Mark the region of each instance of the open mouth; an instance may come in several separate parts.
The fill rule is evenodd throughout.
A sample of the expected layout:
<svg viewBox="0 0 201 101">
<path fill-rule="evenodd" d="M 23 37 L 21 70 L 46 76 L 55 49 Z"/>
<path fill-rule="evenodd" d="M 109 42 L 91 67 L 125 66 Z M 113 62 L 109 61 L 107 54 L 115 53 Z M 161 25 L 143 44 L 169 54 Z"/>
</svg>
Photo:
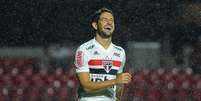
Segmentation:
<svg viewBox="0 0 201 101">
<path fill-rule="evenodd" d="M 108 26 L 109 27 L 105 27 L 106 30 L 111 31 L 112 28 Z"/>
<path fill-rule="evenodd" d="M 107 30 L 111 30 L 111 28 L 106 28 Z"/>
</svg>

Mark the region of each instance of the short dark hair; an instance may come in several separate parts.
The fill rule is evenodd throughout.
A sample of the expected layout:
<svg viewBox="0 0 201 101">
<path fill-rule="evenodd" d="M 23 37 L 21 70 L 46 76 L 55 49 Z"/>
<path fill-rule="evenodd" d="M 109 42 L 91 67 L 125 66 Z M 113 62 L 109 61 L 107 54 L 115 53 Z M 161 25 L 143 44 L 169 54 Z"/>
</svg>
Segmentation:
<svg viewBox="0 0 201 101">
<path fill-rule="evenodd" d="M 93 22 L 97 22 L 99 19 L 101 14 L 105 12 L 111 13 L 113 16 L 113 14 L 112 10 L 111 10 L 107 8 L 104 7 L 98 10 L 92 15 L 90 23 L 91 22 L 92 23 Z"/>
</svg>

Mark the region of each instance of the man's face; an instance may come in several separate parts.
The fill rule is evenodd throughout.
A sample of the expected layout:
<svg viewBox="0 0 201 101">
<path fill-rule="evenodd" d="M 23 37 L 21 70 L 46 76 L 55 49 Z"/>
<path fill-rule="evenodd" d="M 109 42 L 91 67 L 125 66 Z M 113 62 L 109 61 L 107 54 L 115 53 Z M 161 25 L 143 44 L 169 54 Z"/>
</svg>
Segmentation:
<svg viewBox="0 0 201 101">
<path fill-rule="evenodd" d="M 112 36 L 112 34 L 115 28 L 114 23 L 114 18 L 112 14 L 107 12 L 105 12 L 101 14 L 99 19 L 98 22 L 97 26 L 97 30 L 100 35 L 101 33 L 103 37 L 108 37 Z"/>
</svg>

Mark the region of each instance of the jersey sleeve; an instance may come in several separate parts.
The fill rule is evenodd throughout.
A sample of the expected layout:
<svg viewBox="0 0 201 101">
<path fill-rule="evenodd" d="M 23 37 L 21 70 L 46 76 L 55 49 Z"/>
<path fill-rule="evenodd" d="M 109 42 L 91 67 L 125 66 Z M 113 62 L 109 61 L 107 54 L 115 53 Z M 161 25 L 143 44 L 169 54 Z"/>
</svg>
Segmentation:
<svg viewBox="0 0 201 101">
<path fill-rule="evenodd" d="M 87 59 L 88 60 L 87 56 L 88 58 L 86 51 L 84 49 L 78 48 L 75 55 L 75 59 L 74 63 L 76 68 L 76 73 L 83 72 L 89 72 L 88 63 Z"/>
<path fill-rule="evenodd" d="M 123 49 L 122 58 L 122 62 L 119 70 L 118 73 L 122 73 L 125 65 L 126 59 L 126 55 L 124 50 Z"/>
</svg>

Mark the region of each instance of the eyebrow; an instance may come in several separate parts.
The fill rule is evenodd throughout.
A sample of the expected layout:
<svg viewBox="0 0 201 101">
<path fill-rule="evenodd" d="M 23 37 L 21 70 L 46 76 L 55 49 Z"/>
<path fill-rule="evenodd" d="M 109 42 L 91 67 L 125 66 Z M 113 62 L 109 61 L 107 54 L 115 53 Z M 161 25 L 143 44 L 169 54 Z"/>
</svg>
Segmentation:
<svg viewBox="0 0 201 101">
<path fill-rule="evenodd" d="M 109 19 L 114 20 L 114 18 L 109 18 L 103 17 L 99 19 Z"/>
</svg>

